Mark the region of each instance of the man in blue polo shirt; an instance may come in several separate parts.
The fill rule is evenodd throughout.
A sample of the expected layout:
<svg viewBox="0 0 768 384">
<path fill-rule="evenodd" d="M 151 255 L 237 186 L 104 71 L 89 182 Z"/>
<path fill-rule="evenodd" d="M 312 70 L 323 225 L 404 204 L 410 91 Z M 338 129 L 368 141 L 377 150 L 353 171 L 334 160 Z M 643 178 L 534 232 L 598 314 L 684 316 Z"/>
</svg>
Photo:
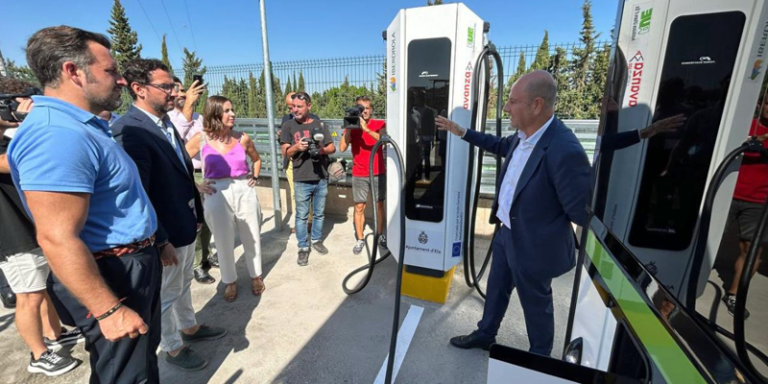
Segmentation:
<svg viewBox="0 0 768 384">
<path fill-rule="evenodd" d="M 48 282 L 48 290 L 62 318 L 73 321 L 85 334 L 92 370 L 90 383 L 130 383 L 159 381 L 156 352 L 160 337 L 160 284 L 162 271 L 155 242 L 161 244 L 168 239 L 154 239 L 157 223 L 155 212 L 145 192 L 133 161 L 112 138 L 107 122 L 96 116 L 102 111 L 117 109 L 121 103 L 121 91 L 126 84 L 110 54 L 110 41 L 103 35 L 65 26 L 43 28 L 29 39 L 26 51 L 28 63 L 45 89 L 43 97 L 34 97 L 35 107 L 22 124 L 11 143 L 8 154 L 13 179 L 26 209 L 36 224 L 38 241 L 48 261 L 52 274 Z"/>
</svg>

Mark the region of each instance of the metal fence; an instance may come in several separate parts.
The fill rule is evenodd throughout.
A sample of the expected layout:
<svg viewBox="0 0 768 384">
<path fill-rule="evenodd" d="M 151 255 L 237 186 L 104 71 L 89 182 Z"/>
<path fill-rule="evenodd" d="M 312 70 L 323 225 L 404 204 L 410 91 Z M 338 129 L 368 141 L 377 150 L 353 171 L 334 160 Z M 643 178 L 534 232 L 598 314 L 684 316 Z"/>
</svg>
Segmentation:
<svg viewBox="0 0 768 384">
<path fill-rule="evenodd" d="M 258 118 L 245 118 L 236 120 L 236 129 L 248 133 L 253 139 L 262 159 L 262 175 L 269 178 L 271 162 L 269 135 L 267 125 L 268 119 Z M 586 151 L 591 161 L 595 148 L 598 120 L 563 120 L 564 124 L 574 132 Z M 483 161 L 483 168 L 481 184 L 481 194 L 486 195 L 494 195 L 495 159 L 492 155 L 485 154 Z M 337 148 L 341 137 L 342 120 L 322 120 L 330 130 Z M 338 152 L 333 157 L 339 160 L 346 160 L 348 164 L 347 168 L 348 174 L 347 181 L 340 184 L 349 185 L 351 180 L 351 172 L 352 156 L 350 150 L 343 153 Z M 506 136 L 513 133 L 509 125 L 509 120 L 502 120 L 502 135 Z M 495 120 L 487 120 L 487 132 L 495 132 Z M 282 156 L 278 155 L 279 174 L 281 178 L 285 177 L 285 173 L 282 167 Z M 278 147 L 277 154 L 281 153 Z"/>
<path fill-rule="evenodd" d="M 339 97 L 339 95 L 322 95 L 328 90 L 346 84 L 357 87 L 365 87 L 370 94 L 383 97 L 385 89 L 380 84 L 384 70 L 385 55 L 378 55 L 277 62 L 272 63 L 274 80 L 279 86 L 275 93 L 276 110 L 278 114 L 283 113 L 283 97 L 289 82 L 291 91 L 301 90 L 317 97 Z M 253 96 L 254 91 L 263 94 L 264 90 L 259 81 L 263 71 L 263 64 L 244 64 L 240 65 L 208 66 L 204 76 L 209 95 L 223 94 L 233 100 L 235 109 L 241 117 L 265 117 L 249 104 L 262 99 Z M 518 69 L 520 55 L 524 55 L 527 69 L 535 60 L 539 45 L 522 45 L 520 46 L 501 46 L 497 48 L 503 61 L 505 85 Z M 571 60 L 575 50 L 584 48 L 582 43 L 549 44 L 550 58 L 559 51 L 564 52 L 566 60 Z M 600 41 L 595 44 L 596 49 L 601 49 L 608 42 Z M 344 104 L 353 102 L 351 99 L 338 101 Z M 343 116 L 320 116 L 324 118 L 339 118 Z M 380 118 L 384 111 L 376 111 Z M 257 109 L 263 111 L 263 107 Z"/>
</svg>

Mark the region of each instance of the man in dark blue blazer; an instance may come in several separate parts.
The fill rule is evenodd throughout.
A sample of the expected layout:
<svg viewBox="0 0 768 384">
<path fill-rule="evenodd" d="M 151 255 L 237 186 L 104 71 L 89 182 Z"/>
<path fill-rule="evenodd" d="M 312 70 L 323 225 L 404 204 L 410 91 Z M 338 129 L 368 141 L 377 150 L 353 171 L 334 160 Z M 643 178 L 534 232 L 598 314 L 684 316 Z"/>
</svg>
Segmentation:
<svg viewBox="0 0 768 384">
<path fill-rule="evenodd" d="M 116 121 L 112 128 L 114 137 L 136 163 L 143 185 L 155 209 L 158 218 L 157 243 L 163 268 L 161 291 L 161 338 L 160 347 L 165 353 L 165 360 L 170 364 L 186 371 L 201 370 L 207 365 L 207 361 L 190 349 L 184 347 L 184 342 L 215 339 L 225 336 L 226 330 L 196 323 L 190 288 L 193 277 L 193 266 L 196 234 L 204 219 L 201 199 L 194 180 L 194 170 L 191 160 L 184 147 L 184 142 L 166 114 L 174 108 L 174 100 L 178 91 L 168 68 L 160 60 L 136 59 L 125 64 L 124 73 L 134 103 L 123 117 Z"/>
<path fill-rule="evenodd" d="M 477 330 L 468 335 L 451 338 L 451 344 L 460 348 L 477 348 L 488 349 L 493 343 L 509 303 L 512 290 L 517 288 L 526 323 L 531 352 L 548 356 L 552 350 L 554 335 L 553 303 L 551 285 L 552 279 L 569 271 L 575 264 L 575 247 L 572 223 L 584 226 L 588 217 L 586 209 L 591 179 L 591 168 L 586 153 L 573 132 L 553 115 L 557 89 L 553 77 L 545 71 L 535 71 L 520 78 L 513 86 L 504 109 L 509 115 L 511 127 L 518 129 L 516 134 L 504 138 L 465 129 L 440 116 L 436 121 L 438 128 L 460 136 L 471 144 L 505 158 L 492 209 L 492 218 L 503 223 L 493 242 L 493 256 L 483 316 Z"/>
</svg>

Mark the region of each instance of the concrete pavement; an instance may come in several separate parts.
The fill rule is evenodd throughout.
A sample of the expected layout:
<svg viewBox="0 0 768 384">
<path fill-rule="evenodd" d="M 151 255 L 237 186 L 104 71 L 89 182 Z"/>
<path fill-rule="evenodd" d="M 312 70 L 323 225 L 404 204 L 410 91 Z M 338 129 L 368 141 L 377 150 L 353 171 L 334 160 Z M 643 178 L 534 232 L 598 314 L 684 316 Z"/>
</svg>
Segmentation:
<svg viewBox="0 0 768 384">
<path fill-rule="evenodd" d="M 161 381 L 168 384 L 219 383 L 372 383 L 387 356 L 391 331 L 396 265 L 392 258 L 379 264 L 368 287 L 358 295 L 346 296 L 341 289 L 341 282 L 348 272 L 366 263 L 366 254 L 352 255 L 353 226 L 349 218 L 328 216 L 326 220 L 326 244 L 331 254 L 323 256 L 312 252 L 307 268 L 296 265 L 297 249 L 295 236 L 286 231 L 275 232 L 272 218 L 267 216 L 262 233 L 262 238 L 266 291 L 260 298 L 251 295 L 247 271 L 242 260 L 238 261 L 239 295 L 234 303 L 223 301 L 223 286 L 193 284 L 193 299 L 199 322 L 226 327 L 230 333 L 223 339 L 195 344 L 191 347 L 209 360 L 209 366 L 202 371 L 190 373 L 182 372 L 160 361 Z M 476 292 L 464 285 L 462 270 L 457 270 L 447 304 L 441 305 L 403 297 L 400 316 L 404 318 L 411 305 L 423 306 L 424 312 L 397 378 L 397 383 L 485 383 L 488 352 L 459 350 L 448 345 L 450 336 L 472 332 L 481 316 L 483 302 Z M 27 374 L 28 353 L 13 323 L 13 310 L 0 309 L 0 337 L 4 358 L 0 370 L 1 381 L 9 383 L 86 383 L 90 370 L 82 344 L 70 350 L 73 355 L 85 362 L 70 373 L 56 378 Z M 556 327 L 554 356 L 559 356 L 562 348 L 573 276 L 573 272 L 554 280 Z M 500 343 L 524 349 L 529 347 L 518 297 L 514 295 L 498 339 Z M 480 239 L 477 254 L 484 254 L 489 241 Z M 218 269 L 211 272 L 219 280 Z"/>
</svg>

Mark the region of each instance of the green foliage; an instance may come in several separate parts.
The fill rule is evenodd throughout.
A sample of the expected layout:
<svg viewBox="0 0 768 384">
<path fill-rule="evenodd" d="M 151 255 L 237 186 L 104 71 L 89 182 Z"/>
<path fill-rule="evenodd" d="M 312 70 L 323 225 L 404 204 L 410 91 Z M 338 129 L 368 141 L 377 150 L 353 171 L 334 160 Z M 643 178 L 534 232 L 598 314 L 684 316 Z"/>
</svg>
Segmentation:
<svg viewBox="0 0 768 384">
<path fill-rule="evenodd" d="M 193 81 L 193 75 L 197 74 L 202 75 L 206 74 L 207 68 L 202 65 L 202 59 L 197 57 L 194 51 L 189 51 L 185 46 L 184 51 L 184 57 L 182 62 L 183 66 L 184 76 L 183 82 L 186 88 L 189 88 Z M 196 112 L 202 114 L 203 112 L 204 106 L 209 94 L 208 90 L 206 89 L 197 102 L 195 109 Z"/>
<path fill-rule="evenodd" d="M 142 49 L 142 45 L 138 43 L 137 33 L 130 27 L 128 18 L 125 13 L 125 9 L 120 2 L 120 0 L 115 0 L 111 12 L 110 27 L 107 31 L 111 38 L 112 50 L 112 54 L 121 70 L 124 64 L 129 61 L 135 59 L 140 58 L 140 54 Z"/>
<path fill-rule="evenodd" d="M 291 82 L 290 76 L 287 82 L 284 93 L 284 95 L 288 95 L 289 93 L 293 92 Z"/>
<path fill-rule="evenodd" d="M 549 45 L 548 32 L 549 31 L 545 30 L 544 36 L 542 41 L 537 51 L 535 59 L 531 66 L 530 70 L 547 70 L 549 66 L 550 57 L 549 52 Z"/>
<path fill-rule="evenodd" d="M 243 115 L 243 116 L 247 114 L 249 109 L 249 86 L 245 79 L 236 80 L 227 78 L 227 76 L 224 76 L 224 82 L 221 91 L 221 95 L 227 98 L 231 101 L 236 114 Z"/>
<path fill-rule="evenodd" d="M 306 90 L 305 79 L 302 71 L 299 71 L 299 75 L 298 82 L 294 82 L 294 85 L 299 84 L 295 87 L 295 91 L 302 91 L 306 92 Z"/>
<path fill-rule="evenodd" d="M 25 66 L 17 66 L 13 60 L 6 59 L 4 63 L 5 65 L 6 73 L 8 77 L 17 79 L 25 81 L 31 83 L 33 86 L 40 87 L 39 82 L 33 72 L 29 67 Z"/>
<path fill-rule="evenodd" d="M 437 0 L 431 1 L 433 0 L 428 0 L 427 3 L 428 6 L 437 5 L 441 5 L 443 4 L 443 0 Z"/>
<path fill-rule="evenodd" d="M 172 74 L 173 70 L 173 69 L 168 56 L 168 51 L 166 41 L 166 35 L 163 35 L 162 39 L 161 50 L 161 61 L 168 67 Z"/>
<path fill-rule="evenodd" d="M 248 117 L 263 117 L 267 115 L 267 108 L 266 110 L 267 103 L 264 97 L 264 91 L 258 84 L 255 77 L 253 77 L 253 72 L 248 72 Z M 262 79 L 262 85 L 263 83 L 263 77 Z"/>
<path fill-rule="evenodd" d="M 184 51 L 183 65 L 184 75 L 184 83 L 186 87 L 190 86 L 193 80 L 193 76 L 197 74 L 204 75 L 208 68 L 202 65 L 202 59 L 197 57 L 195 51 L 189 51 L 185 46 Z"/>
</svg>

